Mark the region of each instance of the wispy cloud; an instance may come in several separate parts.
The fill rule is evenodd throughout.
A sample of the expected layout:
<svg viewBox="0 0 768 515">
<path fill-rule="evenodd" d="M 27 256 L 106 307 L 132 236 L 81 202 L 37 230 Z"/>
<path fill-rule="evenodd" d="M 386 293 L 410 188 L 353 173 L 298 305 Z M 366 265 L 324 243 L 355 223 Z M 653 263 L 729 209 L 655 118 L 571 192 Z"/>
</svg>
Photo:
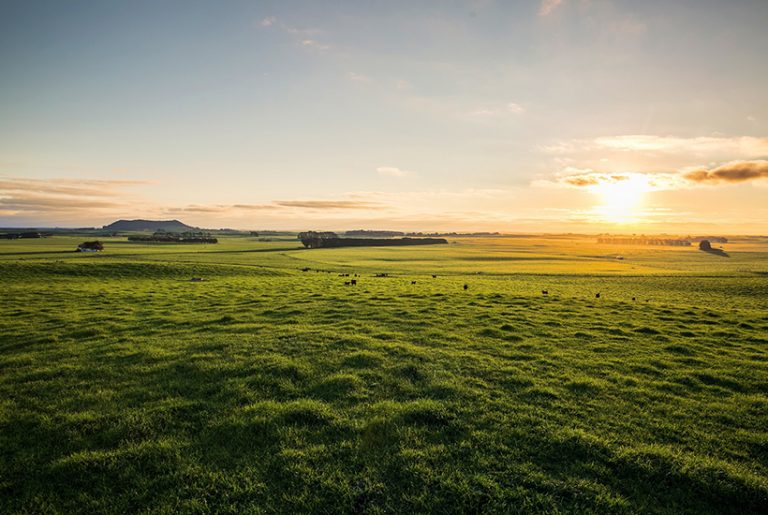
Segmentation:
<svg viewBox="0 0 768 515">
<path fill-rule="evenodd" d="M 0 209 L 6 217 L 21 214 L 45 214 L 53 216 L 65 213 L 86 212 L 121 208 L 127 205 L 127 201 L 117 197 L 126 197 L 125 187 L 148 184 L 142 181 L 70 179 L 59 178 L 55 179 L 35 179 L 12 177 L 0 178 Z"/>
<path fill-rule="evenodd" d="M 269 16 L 264 18 L 258 23 L 262 27 L 269 27 L 273 25 L 277 22 L 277 18 L 273 16 Z"/>
<path fill-rule="evenodd" d="M 763 137 L 741 136 L 732 137 L 720 136 L 684 137 L 649 135 L 624 135 L 599 137 L 589 140 L 580 139 L 563 141 L 539 148 L 546 152 L 556 154 L 577 154 L 583 152 L 610 151 L 623 152 L 635 152 L 669 154 L 680 154 L 699 157 L 720 156 L 728 155 L 737 158 L 747 159 L 768 156 L 768 138 Z"/>
<path fill-rule="evenodd" d="M 331 45 L 320 41 L 315 37 L 324 33 L 323 30 L 316 28 L 302 28 L 287 24 L 283 22 L 274 16 L 268 16 L 260 20 L 258 24 L 261 28 L 266 29 L 276 28 L 286 34 L 300 38 L 296 42 L 300 47 L 323 51 L 331 49 Z"/>
<path fill-rule="evenodd" d="M 396 167 L 386 166 L 381 166 L 375 169 L 379 175 L 391 177 L 404 177 L 411 174 L 411 172 Z"/>
<path fill-rule="evenodd" d="M 312 209 L 380 209 L 384 207 L 377 203 L 361 201 L 343 200 L 290 200 L 288 201 L 278 201 L 274 203 L 279 206 L 286 207 Z"/>
<path fill-rule="evenodd" d="M 563 2 L 563 0 L 542 0 L 538 12 L 539 16 L 548 16 L 558 8 Z"/>
<path fill-rule="evenodd" d="M 301 47 L 310 48 L 318 50 L 328 50 L 330 47 L 330 45 L 325 44 L 313 39 L 302 39 L 300 42 Z"/>
<path fill-rule="evenodd" d="M 147 184 L 145 181 L 113 180 L 90 180 L 68 179 L 48 179 L 4 178 L 0 177 L 0 195 L 6 195 L 13 192 L 33 192 L 43 194 L 85 196 L 113 196 L 119 194 L 119 188 Z"/>
<path fill-rule="evenodd" d="M 525 107 L 518 103 L 510 102 L 501 106 L 484 107 L 473 110 L 468 113 L 471 117 L 479 119 L 500 119 L 523 114 L 526 110 Z"/>
<path fill-rule="evenodd" d="M 257 210 L 272 210 L 277 209 L 280 207 L 273 204 L 235 204 L 231 206 L 233 209 L 248 210 L 252 211 Z"/>
<path fill-rule="evenodd" d="M 645 191 L 656 191 L 680 189 L 688 186 L 680 173 L 657 173 L 653 174 L 633 172 L 610 173 L 587 170 L 576 174 L 559 175 L 554 181 L 541 181 L 533 185 L 542 186 L 561 186 L 577 188 L 598 189 L 604 186 L 625 183 L 630 184 Z"/>
<path fill-rule="evenodd" d="M 346 73 L 345 77 L 349 80 L 353 82 L 360 83 L 369 83 L 373 80 L 371 78 L 365 75 L 355 72 L 350 71 Z"/>
<path fill-rule="evenodd" d="M 0 198 L 0 209 L 14 211 L 31 211 L 38 212 L 42 211 L 51 212 L 61 210 L 115 208 L 123 206 L 123 203 L 85 198 L 76 199 L 33 195 L 17 195 L 12 197 Z"/>
<path fill-rule="evenodd" d="M 685 153 L 702 155 L 717 153 L 728 153 L 739 156 L 754 157 L 768 154 L 768 138 L 760 138 L 747 136 L 735 137 L 701 137 L 687 138 L 668 136 L 642 135 L 626 135 L 622 136 L 602 137 L 594 139 L 595 145 L 599 148 L 614 149 L 624 151 L 648 151 L 670 153 Z"/>
<path fill-rule="evenodd" d="M 238 212 L 280 212 L 291 209 L 380 209 L 382 205 L 376 202 L 349 200 L 282 200 L 264 204 L 192 204 L 182 207 L 170 207 L 163 210 L 168 213 L 192 213 L 215 214 L 234 214 Z"/>
</svg>

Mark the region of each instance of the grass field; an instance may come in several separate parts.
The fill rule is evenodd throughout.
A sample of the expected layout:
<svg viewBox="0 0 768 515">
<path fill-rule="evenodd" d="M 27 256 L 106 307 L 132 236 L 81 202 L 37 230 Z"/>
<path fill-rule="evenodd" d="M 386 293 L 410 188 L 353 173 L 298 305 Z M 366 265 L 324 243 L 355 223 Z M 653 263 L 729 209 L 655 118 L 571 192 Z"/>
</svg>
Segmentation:
<svg viewBox="0 0 768 515">
<path fill-rule="evenodd" d="M 272 513 L 575 512 L 760 513 L 768 508 L 768 239 L 742 239 L 726 245 L 727 258 L 691 248 L 599 245 L 588 239 L 539 237 L 455 239 L 447 245 L 418 248 L 299 249 L 296 240 L 225 237 L 216 245 L 137 244 L 108 237 L 101 255 L 71 252 L 84 239 L 60 236 L 38 240 L 0 241 L 0 513 L 190 512 Z M 359 274 L 357 287 L 344 286 L 343 274 Z"/>
</svg>

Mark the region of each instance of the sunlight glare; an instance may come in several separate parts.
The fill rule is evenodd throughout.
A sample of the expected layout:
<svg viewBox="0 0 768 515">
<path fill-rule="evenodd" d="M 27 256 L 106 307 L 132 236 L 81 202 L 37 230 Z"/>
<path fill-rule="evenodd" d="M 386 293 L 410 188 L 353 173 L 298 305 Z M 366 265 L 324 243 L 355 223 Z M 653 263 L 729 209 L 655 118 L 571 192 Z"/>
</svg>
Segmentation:
<svg viewBox="0 0 768 515">
<path fill-rule="evenodd" d="M 633 175 L 621 180 L 609 182 L 604 182 L 592 188 L 594 192 L 600 195 L 602 203 L 594 208 L 595 213 L 604 221 L 621 224 L 637 222 L 639 218 L 641 205 L 644 195 L 650 188 L 647 178 L 640 175 Z"/>
</svg>

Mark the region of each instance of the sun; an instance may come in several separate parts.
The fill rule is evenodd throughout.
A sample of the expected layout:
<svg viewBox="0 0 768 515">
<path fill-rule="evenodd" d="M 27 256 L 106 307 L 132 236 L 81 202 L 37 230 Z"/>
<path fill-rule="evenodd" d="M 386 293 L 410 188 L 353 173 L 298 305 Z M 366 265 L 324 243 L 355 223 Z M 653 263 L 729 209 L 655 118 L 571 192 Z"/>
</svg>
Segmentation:
<svg viewBox="0 0 768 515">
<path fill-rule="evenodd" d="M 620 224 L 632 223 L 638 221 L 643 198 L 650 189 L 648 181 L 645 177 L 638 175 L 633 176 L 620 176 L 592 187 L 593 191 L 601 197 L 601 204 L 595 207 L 595 214 L 605 221 Z"/>
</svg>

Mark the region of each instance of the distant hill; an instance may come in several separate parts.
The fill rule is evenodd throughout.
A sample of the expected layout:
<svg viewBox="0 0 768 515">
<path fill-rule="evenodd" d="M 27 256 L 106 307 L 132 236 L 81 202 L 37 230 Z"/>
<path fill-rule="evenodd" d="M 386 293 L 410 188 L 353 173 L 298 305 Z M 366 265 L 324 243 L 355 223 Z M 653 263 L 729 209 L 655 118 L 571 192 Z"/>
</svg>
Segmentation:
<svg viewBox="0 0 768 515">
<path fill-rule="evenodd" d="M 103 227 L 104 230 L 119 231 L 155 231 L 178 232 L 193 231 L 198 228 L 189 226 L 177 220 L 161 221 L 138 219 L 140 220 L 119 220 Z"/>
</svg>

